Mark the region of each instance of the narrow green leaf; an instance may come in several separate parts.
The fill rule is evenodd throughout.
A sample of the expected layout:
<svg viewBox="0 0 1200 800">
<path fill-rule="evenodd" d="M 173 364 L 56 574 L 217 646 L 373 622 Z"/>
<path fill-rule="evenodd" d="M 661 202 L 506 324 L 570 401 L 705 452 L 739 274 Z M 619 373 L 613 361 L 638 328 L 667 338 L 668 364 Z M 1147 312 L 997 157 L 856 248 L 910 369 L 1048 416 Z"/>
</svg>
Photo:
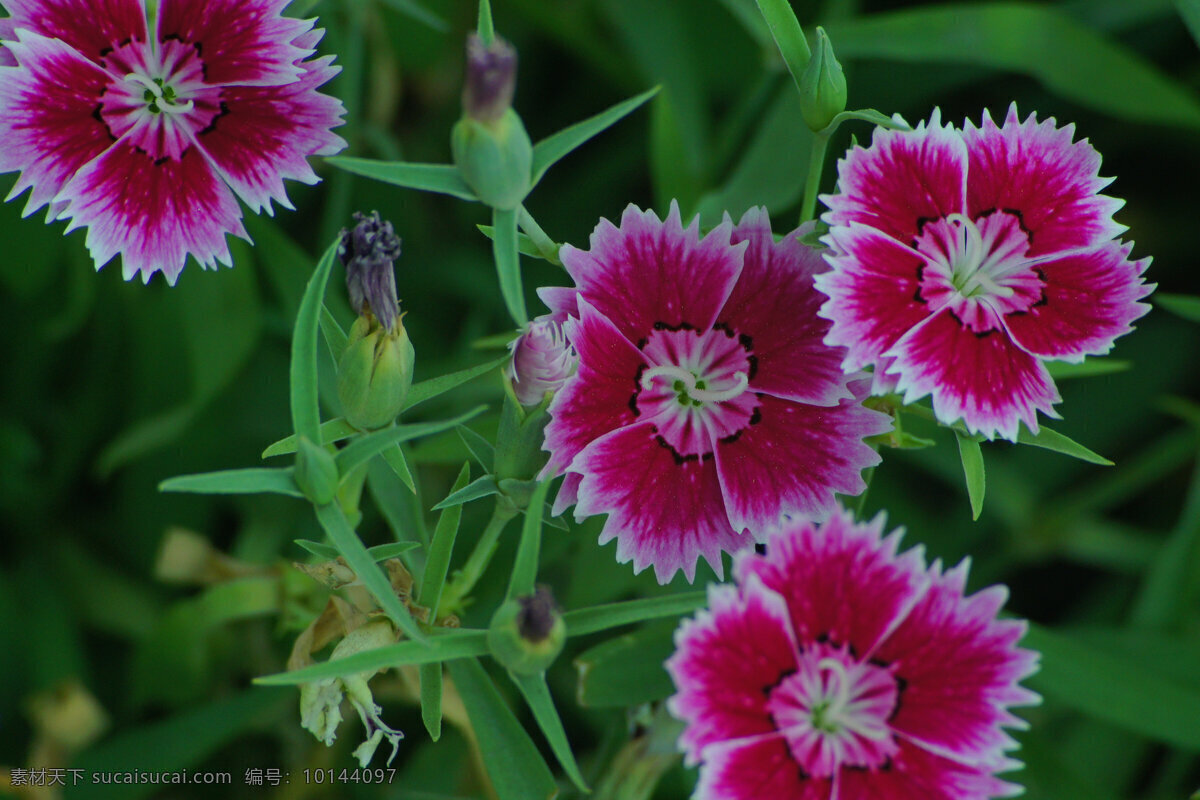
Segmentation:
<svg viewBox="0 0 1200 800">
<path fill-rule="evenodd" d="M 1131 366 L 1131 362 L 1117 359 L 1092 357 L 1081 363 L 1075 364 L 1064 362 L 1047 362 L 1046 367 L 1052 378 L 1059 380 L 1119 373 L 1128 370 Z"/>
<path fill-rule="evenodd" d="M 1068 636 L 1031 624 L 1022 644 L 1041 653 L 1041 670 L 1025 682 L 1047 697 L 1081 712 L 1161 742 L 1190 749 L 1200 749 L 1200 689 L 1184 685 L 1165 674 L 1156 674 L 1149 667 L 1116 653 L 1106 652 Z"/>
<path fill-rule="evenodd" d="M 970 435 L 955 430 L 955 434 L 958 444 L 960 456 L 966 480 L 967 491 L 971 506 L 973 519 L 977 520 L 981 514 L 986 486 L 985 471 L 982 453 L 979 441 Z"/>
<path fill-rule="evenodd" d="M 1039 447 L 1065 454 L 1090 463 L 1107 466 L 1113 466 L 1113 462 L 1099 455 L 1062 434 L 1054 431 L 1044 426 L 1039 426 L 1039 432 L 1036 436 L 1032 434 L 1022 425 L 1018 434 L 1018 443 Z"/>
<path fill-rule="evenodd" d="M 552 774 L 529 736 L 517 720 L 476 658 L 448 662 L 448 669 L 466 708 L 472 727 L 476 733 L 484 763 L 499 800 L 549 800 L 557 795 L 558 790 Z"/>
<path fill-rule="evenodd" d="M 419 542 L 411 541 L 402 541 L 373 546 L 367 550 L 368 554 L 377 562 L 381 562 L 389 559 L 398 557 L 402 554 L 418 548 L 421 546 Z"/>
<path fill-rule="evenodd" d="M 326 162 L 345 171 L 402 187 L 450 195 L 468 201 L 478 200 L 474 193 L 461 177 L 456 167 L 451 165 L 397 162 L 388 162 L 352 157 L 339 156 L 327 158 Z"/>
<path fill-rule="evenodd" d="M 473 457 L 483 469 L 491 471 L 494 465 L 495 453 L 493 445 L 484 437 L 466 426 L 460 426 L 457 430 L 464 444 Z"/>
<path fill-rule="evenodd" d="M 533 675 L 519 675 L 510 671 L 509 676 L 521 692 L 557 759 L 572 782 L 583 792 L 590 791 L 578 767 L 560 718 L 546 683 L 544 673 Z"/>
<path fill-rule="evenodd" d="M 293 540 L 298 546 L 312 554 L 328 560 L 336 559 L 339 555 L 338 551 L 330 545 L 320 542 L 304 539 Z"/>
<path fill-rule="evenodd" d="M 547 479 L 540 482 L 531 497 L 524 518 L 521 537 L 510 580 L 507 596 L 510 600 L 517 597 L 530 595 L 534 592 L 539 562 L 543 512 L 548 491 L 552 479 Z"/>
<path fill-rule="evenodd" d="M 292 467 L 275 469 L 263 468 L 236 469 L 197 474 L 178 476 L 164 480 L 158 486 L 159 491 L 210 494 L 243 494 L 274 493 L 297 497 L 304 497 L 292 479 Z"/>
<path fill-rule="evenodd" d="M 510 343 L 520 335 L 520 331 L 514 328 L 508 331 L 481 337 L 476 339 L 471 342 L 472 349 L 481 350 L 499 350 L 507 348 Z"/>
<path fill-rule="evenodd" d="M 1200 581 L 1200 465 L 1194 470 L 1186 501 L 1178 522 L 1165 544 L 1161 546 L 1150 568 L 1146 573 L 1140 592 L 1133 605 L 1130 622 L 1141 628 L 1169 629 L 1178 626 L 1195 605 L 1196 582 Z"/>
<path fill-rule="evenodd" d="M 470 411 L 452 419 L 426 423 L 402 424 L 364 435 L 337 453 L 336 458 L 339 474 L 344 476 L 349 474 L 354 468 L 400 443 L 446 430 L 461 424 L 485 410 L 486 406 L 479 406 Z"/>
<path fill-rule="evenodd" d="M 701 591 L 669 595 L 600 605 L 567 612 L 564 616 L 568 636 L 584 635 L 635 622 L 689 613 L 705 606 L 707 599 L 706 593 Z"/>
<path fill-rule="evenodd" d="M 798 89 L 811 57 L 811 52 L 801 27 L 788 0 L 755 0 L 787 67 Z"/>
<path fill-rule="evenodd" d="M 396 625 L 415 642 L 425 643 L 428 639 L 418 628 L 414 619 L 391 587 L 388 577 L 372 558 L 336 503 L 316 507 L 317 517 L 333 544 L 360 581 Z"/>
<path fill-rule="evenodd" d="M 428 664 L 485 654 L 488 650 L 485 630 L 463 629 L 445 629 L 420 641 L 404 641 L 378 648 L 361 652 L 331 661 L 322 662 L 299 669 L 255 678 L 254 683 L 261 685 L 293 685 L 331 678 L 407 665 Z"/>
<path fill-rule="evenodd" d="M 1194 41 L 1200 46 L 1200 0 L 1175 0 L 1176 9 L 1186 26 Z"/>
<path fill-rule="evenodd" d="M 327 307 L 323 303 L 319 321 L 320 327 L 335 366 L 339 362 L 348 342 L 348 336 Z"/>
<path fill-rule="evenodd" d="M 627 707 L 664 699 L 674 691 L 674 685 L 662 664 L 674 651 L 673 633 L 676 626 L 656 624 L 611 639 L 587 650 L 576 658 L 574 663 L 578 671 L 577 698 L 580 705 L 594 708 Z"/>
<path fill-rule="evenodd" d="M 315 442 L 320 440 L 320 423 L 318 399 L 317 366 L 317 329 L 327 282 L 337 249 L 336 241 L 324 253 L 306 287 L 297 316 L 291 347 L 290 387 L 292 420 L 295 433 L 299 436 L 304 436 Z"/>
<path fill-rule="evenodd" d="M 403 450 L 399 444 L 384 448 L 380 454 L 384 460 L 410 492 L 416 493 L 415 482 Z"/>
<path fill-rule="evenodd" d="M 1134 52 L 1114 42 L 1049 5 L 1009 2 L 927 6 L 842 20 L 830 20 L 826 26 L 843 63 L 855 59 L 883 59 L 915 62 L 968 64 L 1011 71 L 1035 77 L 1050 90 L 1090 108 L 1108 113 L 1122 119 L 1200 127 L 1200 104 L 1192 90 Z"/>
<path fill-rule="evenodd" d="M 493 224 L 495 236 L 493 240 L 493 253 L 501 291 L 510 314 L 519 328 L 524 328 L 528 322 L 522 283 L 517 242 L 517 211 L 493 209 Z"/>
<path fill-rule="evenodd" d="M 404 411 L 408 411 L 416 406 L 486 373 L 505 363 L 510 359 L 509 354 L 484 363 L 445 375 L 429 379 L 413 384 L 406 397 Z"/>
<path fill-rule="evenodd" d="M 436 742 L 440 739 L 442 722 L 443 672 L 441 663 L 419 665 L 420 697 L 422 720 L 432 740 Z"/>
<path fill-rule="evenodd" d="M 397 557 L 421 546 L 419 542 L 411 541 L 404 541 L 375 546 L 368 549 L 368 553 L 376 562 L 380 562 Z M 326 543 L 303 539 L 295 539 L 295 543 L 302 548 L 319 557 L 330 560 L 335 559 L 340 555 L 337 549 Z"/>
<path fill-rule="evenodd" d="M 458 507 L 478 499 L 500 493 L 494 478 L 490 475 L 485 475 L 456 491 L 452 491 L 447 497 L 434 506 L 432 510 L 440 510 L 454 507 Z"/>
<path fill-rule="evenodd" d="M 584 143 L 631 113 L 658 93 L 661 87 L 657 86 L 634 97 L 617 104 L 594 116 L 566 128 L 540 141 L 534 146 L 532 174 L 532 182 L 535 186 L 551 166 Z M 533 255 L 540 255 L 535 246 Z"/>
<path fill-rule="evenodd" d="M 537 258 L 544 260 L 549 260 L 538 248 L 527 234 L 518 232 L 517 237 L 519 253 L 526 256 Z M 477 224 L 477 229 L 486 237 L 490 240 L 494 241 L 495 237 L 495 229 L 492 225 Z"/>
<path fill-rule="evenodd" d="M 490 0 L 480 0 L 478 12 L 477 33 L 485 45 L 490 47 L 495 37 L 494 26 L 490 4 Z"/>
<path fill-rule="evenodd" d="M 430 623 L 436 622 L 441 597 L 460 524 L 462 512 L 461 505 L 454 505 L 443 511 L 436 525 L 418 596 L 418 603 L 430 609 Z M 466 486 L 470 473 L 469 462 L 464 464 L 452 488 L 451 495 Z"/>
<path fill-rule="evenodd" d="M 320 428 L 320 443 L 328 444 L 343 440 L 361 432 L 339 417 L 323 423 Z M 261 458 L 265 459 L 270 457 L 295 453 L 297 437 L 293 434 L 283 438 L 272 444 L 263 451 Z"/>
<path fill-rule="evenodd" d="M 402 14 L 406 15 L 439 32 L 446 32 L 448 28 L 447 23 L 439 16 L 412 0 L 382 0 L 383 4 Z"/>
<path fill-rule="evenodd" d="M 1200 297 L 1180 294 L 1162 293 L 1155 293 L 1153 300 L 1155 305 L 1161 306 L 1176 315 L 1192 322 L 1200 323 Z"/>
</svg>

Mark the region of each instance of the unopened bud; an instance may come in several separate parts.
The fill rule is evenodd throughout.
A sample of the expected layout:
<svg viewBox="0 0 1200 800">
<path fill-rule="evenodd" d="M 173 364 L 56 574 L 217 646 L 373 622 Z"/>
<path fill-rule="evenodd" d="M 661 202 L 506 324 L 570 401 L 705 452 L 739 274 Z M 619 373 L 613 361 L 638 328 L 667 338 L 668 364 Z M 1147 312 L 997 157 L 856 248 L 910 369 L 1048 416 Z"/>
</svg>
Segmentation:
<svg viewBox="0 0 1200 800">
<path fill-rule="evenodd" d="M 574 372 L 578 363 L 577 353 L 567 340 L 561 322 L 550 315 L 544 315 L 532 321 L 521 335 L 509 345 L 513 355 L 507 373 L 512 382 L 515 396 L 523 406 L 537 406 L 543 401 L 547 392 L 557 391 Z"/>
<path fill-rule="evenodd" d="M 521 120 L 511 106 L 516 77 L 516 52 L 510 45 L 498 37 L 487 47 L 477 36 L 471 35 L 467 45 L 468 64 L 463 97 L 464 115 L 453 127 L 451 143 L 453 160 L 464 180 L 485 204 L 501 210 L 513 210 L 520 204 L 531 188 L 532 144 Z"/>
<path fill-rule="evenodd" d="M 847 99 L 847 84 L 842 68 L 835 56 L 829 37 L 822 28 L 817 27 L 817 43 L 813 49 L 809 63 L 800 81 L 801 111 L 807 125 L 814 131 L 821 131 L 830 124 L 836 115 L 845 110 Z"/>
<path fill-rule="evenodd" d="M 332 501 L 335 495 L 339 481 L 338 471 L 332 454 L 325 448 L 313 442 L 302 435 L 297 442 L 297 451 L 293 476 L 298 487 L 315 505 L 322 506 Z"/>
<path fill-rule="evenodd" d="M 382 220 L 376 210 L 369 215 L 355 212 L 354 217 L 356 224 L 350 231 L 342 229 L 339 254 L 346 271 L 347 288 L 351 304 L 360 315 L 365 315 L 368 311 L 376 317 L 385 330 L 391 331 L 399 318 L 399 305 L 396 288 L 393 262 L 400 257 L 402 240 L 396 235 L 391 222 Z"/>
<path fill-rule="evenodd" d="M 532 675 L 543 671 L 550 666 L 563 648 L 566 636 L 565 624 L 549 589 L 540 585 L 534 594 L 514 599 L 503 604 L 495 613 L 488 628 L 487 639 L 493 657 L 512 672 L 524 675 Z"/>
<path fill-rule="evenodd" d="M 346 420 L 359 430 L 374 430 L 390 424 L 399 414 L 411 383 L 415 352 L 402 322 L 398 319 L 394 330 L 390 332 L 361 316 L 354 324 L 338 365 L 338 393 Z"/>
<path fill-rule="evenodd" d="M 512 45 L 496 36 L 489 48 L 477 34 L 471 33 L 467 39 L 467 63 L 463 94 L 463 107 L 465 116 L 487 123 L 494 123 L 511 107 L 516 83 L 517 54 Z"/>
</svg>

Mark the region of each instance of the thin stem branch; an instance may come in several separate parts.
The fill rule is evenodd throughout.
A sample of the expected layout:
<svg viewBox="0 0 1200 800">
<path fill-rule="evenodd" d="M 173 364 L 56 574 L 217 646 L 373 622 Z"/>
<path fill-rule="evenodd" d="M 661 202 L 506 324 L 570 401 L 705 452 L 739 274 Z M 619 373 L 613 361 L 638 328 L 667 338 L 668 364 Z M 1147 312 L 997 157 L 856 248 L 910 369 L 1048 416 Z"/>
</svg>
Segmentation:
<svg viewBox="0 0 1200 800">
<path fill-rule="evenodd" d="M 518 222 L 521 229 L 529 237 L 540 253 L 546 260 L 557 266 L 563 266 L 558 254 L 559 245 L 552 240 L 544 231 L 524 206 L 519 207 Z"/>
<path fill-rule="evenodd" d="M 799 221 L 802 224 L 814 218 L 815 208 L 823 171 L 823 166 L 829 141 L 829 135 L 819 131 L 814 136 L 804 194 Z"/>
<path fill-rule="evenodd" d="M 485 572 L 497 548 L 500 535 L 507 524 L 518 513 L 515 507 L 506 497 L 498 497 L 492 516 L 463 567 L 455 573 L 454 578 L 446 585 L 440 605 L 441 613 L 454 613 L 461 609 L 461 601 L 468 595 Z"/>
</svg>

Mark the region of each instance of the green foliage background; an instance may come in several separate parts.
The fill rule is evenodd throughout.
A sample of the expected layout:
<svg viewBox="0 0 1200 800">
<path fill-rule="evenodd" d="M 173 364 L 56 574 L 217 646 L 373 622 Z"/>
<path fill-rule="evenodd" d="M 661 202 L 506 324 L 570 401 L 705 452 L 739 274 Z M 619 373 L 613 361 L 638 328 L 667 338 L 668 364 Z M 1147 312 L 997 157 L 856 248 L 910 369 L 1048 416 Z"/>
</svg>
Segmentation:
<svg viewBox="0 0 1200 800">
<path fill-rule="evenodd" d="M 220 498 L 158 494 L 157 482 L 172 475 L 257 464 L 263 447 L 289 433 L 287 359 L 292 322 L 311 266 L 355 210 L 379 209 L 405 239 L 397 279 L 421 380 L 496 357 L 471 343 L 508 328 L 486 240 L 474 227 L 488 220 L 485 208 L 353 177 L 318 165 L 323 184 L 289 187 L 297 211 L 246 220 L 257 246 L 235 243 L 236 268 L 212 273 L 190 264 L 175 288 L 123 282 L 115 262 L 95 275 L 78 233 L 19 217 L 24 199 L 0 206 L 0 364 L 0 765 L 27 767 L 36 733 L 26 712 L 31 697 L 75 678 L 88 688 L 111 717 L 107 733 L 69 763 L 84 768 L 228 770 L 234 782 L 221 796 L 449 798 L 487 796 L 463 735 L 453 727 L 434 745 L 396 679 L 377 679 L 386 720 L 408 732 L 389 787 L 303 785 L 303 767 L 348 767 L 361 729 L 348 723 L 331 751 L 299 728 L 295 690 L 250 688 L 250 677 L 279 671 L 304 617 L 283 563 L 307 557 L 291 540 L 323 536 L 306 504 L 282 497 Z M 1033 728 L 1018 735 L 1030 800 L 1119 797 L 1176 800 L 1200 788 L 1200 559 L 1200 407 L 1195 402 L 1200 335 L 1196 322 L 1159 306 L 1114 351 L 1129 370 L 1061 382 L 1061 431 L 1117 462 L 1105 469 L 1032 448 L 984 445 L 989 488 L 982 518 L 973 524 L 952 435 L 931 429 L 935 449 L 886 453 L 867 500 L 939 558 L 973 557 L 972 588 L 1003 581 L 1013 590 L 1008 609 L 1039 624 L 1030 643 L 1044 651 L 1043 673 L 1029 683 L 1045 695 L 1044 706 L 1022 712 Z M 877 0 L 796 1 L 805 30 L 824 24 L 848 73 L 851 107 L 902 113 L 913 124 L 939 105 L 949 121 L 1017 107 L 1070 122 L 1101 151 L 1138 257 L 1154 255 L 1149 277 L 1166 293 L 1198 295 L 1196 190 L 1200 167 L 1200 57 L 1183 20 L 1200 25 L 1200 5 L 1186 0 L 1071 0 L 1054 3 L 906 3 Z M 599 216 L 615 219 L 628 202 L 663 210 L 672 197 L 708 222 L 766 203 L 782 233 L 795 223 L 810 141 L 782 64 L 748 0 L 496 0 L 496 27 L 522 54 L 516 106 L 535 140 L 658 83 L 664 88 L 654 101 L 556 166 L 525 203 L 551 238 L 583 246 Z M 323 0 L 307 4 L 329 30 L 321 51 L 336 53 L 344 72 L 328 87 L 349 107 L 348 154 L 390 160 L 449 161 L 449 128 L 458 116 L 463 34 L 474 25 L 474 2 L 426 0 L 443 32 L 415 19 L 408 0 Z M 573 656 L 613 634 L 576 639 L 548 676 L 573 745 L 594 786 L 640 718 L 619 706 L 665 693 L 654 663 L 670 624 L 654 623 L 642 639 L 612 644 L 628 671 L 592 673 L 588 707 L 579 707 Z M 566 608 L 654 593 L 658 587 L 596 545 L 597 523 L 546 530 L 541 573 Z M 452 433 L 413 446 L 425 508 L 416 508 L 386 469 L 371 477 L 374 497 L 360 530 L 368 546 L 411 536 L 469 456 Z M 154 564 L 165 530 L 189 528 L 242 562 L 265 567 L 257 583 L 182 588 L 154 579 Z M 501 390 L 491 375 L 420 408 L 415 420 L 447 417 L 484 401 L 493 409 L 471 427 L 494 431 Z M 516 536 L 511 530 L 465 624 L 483 626 L 503 591 Z M 671 765 L 653 797 L 685 798 L 696 773 Z M 241 786 L 246 768 L 288 769 L 292 784 L 275 789 Z M 567 280 L 555 267 L 529 260 L 524 279 L 535 314 L 533 287 Z M 66 797 L 151 797 L 153 787 L 79 787 Z M 484 525 L 484 504 L 466 506 L 457 559 Z M 830 152 L 870 137 L 866 125 L 849 123 Z M 159 797 L 208 797 L 212 788 L 179 786 Z"/>
</svg>

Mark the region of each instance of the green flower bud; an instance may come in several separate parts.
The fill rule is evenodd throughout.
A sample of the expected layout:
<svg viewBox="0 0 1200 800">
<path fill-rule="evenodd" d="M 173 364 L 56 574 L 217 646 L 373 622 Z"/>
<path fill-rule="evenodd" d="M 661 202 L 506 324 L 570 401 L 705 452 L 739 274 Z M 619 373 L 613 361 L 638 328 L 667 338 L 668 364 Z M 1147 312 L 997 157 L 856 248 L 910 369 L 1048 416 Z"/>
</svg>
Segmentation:
<svg viewBox="0 0 1200 800">
<path fill-rule="evenodd" d="M 507 601 L 495 613 L 488 628 L 487 639 L 493 657 L 512 672 L 524 675 L 538 674 L 550 666 L 563 648 L 566 636 L 565 624 L 548 587 L 539 586 L 534 594 Z"/>
<path fill-rule="evenodd" d="M 358 317 L 352 328 L 347 345 L 338 364 L 338 393 L 346 420 L 359 430 L 374 430 L 390 424 L 399 414 L 411 383 L 415 352 L 402 322 L 398 319 L 394 330 L 390 332 L 378 325 L 372 316 Z"/>
<path fill-rule="evenodd" d="M 464 180 L 485 204 L 503 210 L 516 209 L 531 189 L 532 143 L 520 118 L 510 106 L 515 87 L 516 53 L 510 44 L 497 37 L 490 46 L 485 46 L 477 36 L 470 35 L 467 46 L 467 70 L 463 96 L 464 116 L 453 128 L 451 142 L 453 160 Z"/>
<path fill-rule="evenodd" d="M 847 86 L 842 67 L 835 57 L 830 40 L 823 28 L 817 27 L 817 40 L 808 65 L 800 81 L 801 111 L 807 125 L 814 131 L 821 131 L 830 124 L 835 116 L 845 110 L 847 99 Z"/>
<path fill-rule="evenodd" d="M 305 437 L 301 436 L 298 440 L 294 472 L 294 480 L 303 493 L 316 505 L 321 506 L 332 501 L 338 488 L 339 480 L 338 471 L 333 456 L 328 450 Z"/>
</svg>

